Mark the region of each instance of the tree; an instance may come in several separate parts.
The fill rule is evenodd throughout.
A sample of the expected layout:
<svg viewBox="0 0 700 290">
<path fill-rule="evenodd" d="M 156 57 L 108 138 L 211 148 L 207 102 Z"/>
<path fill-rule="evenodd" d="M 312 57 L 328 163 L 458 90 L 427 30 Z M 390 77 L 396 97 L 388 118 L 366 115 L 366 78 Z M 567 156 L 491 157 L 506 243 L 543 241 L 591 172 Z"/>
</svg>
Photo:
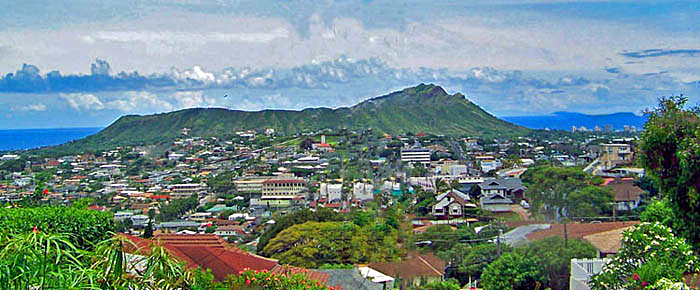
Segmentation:
<svg viewBox="0 0 700 290">
<path fill-rule="evenodd" d="M 395 258 L 398 253 L 396 231 L 388 230 L 384 227 L 380 230 L 372 230 L 370 226 L 362 228 L 350 222 L 308 222 L 296 225 L 284 230 L 268 243 L 263 250 L 263 254 L 274 259 L 278 259 L 281 263 L 310 268 L 314 268 L 324 264 L 353 264 L 387 260 Z"/>
<path fill-rule="evenodd" d="M 554 219 L 558 219 L 564 223 L 565 244 L 567 242 L 566 229 L 567 218 L 573 214 L 594 214 L 602 212 L 610 206 L 606 203 L 612 199 L 611 191 L 598 188 L 597 184 L 600 184 L 600 179 L 588 174 L 577 168 L 569 168 L 551 167 L 547 166 L 540 168 L 536 168 L 532 174 L 528 176 L 527 181 L 528 190 L 527 195 L 530 199 L 532 210 L 545 215 L 550 218 Z"/>
<path fill-rule="evenodd" d="M 481 283 L 484 290 L 527 290 L 536 289 L 547 283 L 547 278 L 539 267 L 535 258 L 523 255 L 516 252 L 511 252 L 503 255 L 489 265 L 484 271 L 481 277 Z"/>
<path fill-rule="evenodd" d="M 667 199 L 677 218 L 673 228 L 694 245 L 696 252 L 700 247 L 700 227 L 695 226 L 700 224 L 700 108 L 685 109 L 688 99 L 682 96 L 675 96 L 668 98 L 662 98 L 658 107 L 647 112 L 649 117 L 641 136 L 638 158 L 648 174 L 653 177 L 663 198 Z"/>
<path fill-rule="evenodd" d="M 571 259 L 578 258 L 595 258 L 597 255 L 597 249 L 585 241 L 576 239 L 570 241 L 566 247 L 564 241 L 561 237 L 556 236 L 533 242 L 526 247 L 518 249 L 524 256 L 533 257 L 537 257 L 539 267 L 549 282 L 548 286 L 554 290 L 562 290 L 569 289 L 570 269 Z"/>
<path fill-rule="evenodd" d="M 438 253 L 441 258 L 448 261 L 452 261 L 456 267 L 457 277 L 463 283 L 467 283 L 470 277 L 473 279 L 478 279 L 482 274 L 485 268 L 499 257 L 498 252 L 498 245 L 494 243 L 487 243 L 471 245 L 464 243 L 457 243 L 455 246 L 446 251 Z M 512 251 L 511 247 L 505 244 L 501 244 L 501 253 L 506 253 Z"/>
<path fill-rule="evenodd" d="M 312 211 L 308 209 L 303 209 L 292 212 L 277 219 L 275 224 L 263 232 L 259 239 L 257 247 L 258 252 L 261 253 L 271 239 L 275 238 L 277 234 L 286 229 L 295 225 L 304 223 L 310 221 L 322 222 L 331 221 L 342 221 L 343 217 L 341 214 L 337 213 L 330 209 L 322 208 L 315 211 Z"/>
</svg>

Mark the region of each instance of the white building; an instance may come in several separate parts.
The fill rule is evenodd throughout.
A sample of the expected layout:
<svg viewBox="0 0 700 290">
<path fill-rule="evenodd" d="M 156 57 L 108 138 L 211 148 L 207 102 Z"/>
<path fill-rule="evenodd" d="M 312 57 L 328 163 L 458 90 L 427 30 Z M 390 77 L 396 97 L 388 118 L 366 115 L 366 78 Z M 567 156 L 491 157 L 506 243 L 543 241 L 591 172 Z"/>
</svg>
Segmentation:
<svg viewBox="0 0 700 290">
<path fill-rule="evenodd" d="M 402 148 L 401 151 L 401 162 L 416 163 L 429 164 L 430 162 L 431 153 L 429 149 L 425 148 Z"/>
<path fill-rule="evenodd" d="M 322 183 L 320 186 L 320 196 L 323 197 L 327 198 L 328 202 L 342 200 L 342 184 L 332 184 Z"/>
<path fill-rule="evenodd" d="M 359 183 L 355 183 L 353 186 L 353 198 L 361 201 L 368 200 L 372 200 L 374 197 L 374 186 L 371 184 Z"/>
</svg>

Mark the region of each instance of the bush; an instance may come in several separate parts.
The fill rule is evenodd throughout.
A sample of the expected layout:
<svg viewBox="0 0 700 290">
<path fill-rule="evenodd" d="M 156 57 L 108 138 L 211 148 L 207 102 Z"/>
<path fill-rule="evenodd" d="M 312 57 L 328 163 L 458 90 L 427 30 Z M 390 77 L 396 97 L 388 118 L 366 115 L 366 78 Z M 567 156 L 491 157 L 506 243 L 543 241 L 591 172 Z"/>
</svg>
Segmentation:
<svg viewBox="0 0 700 290">
<path fill-rule="evenodd" d="M 680 281 L 684 272 L 692 272 L 697 270 L 697 258 L 694 254 L 691 246 L 682 238 L 674 236 L 670 227 L 657 223 L 643 223 L 638 225 L 633 229 L 623 233 L 622 246 L 620 250 L 610 262 L 604 266 L 601 272 L 593 276 L 591 280 L 591 289 L 597 290 L 608 289 L 631 289 L 640 286 L 642 282 L 648 285 L 652 285 L 665 278 L 675 282 Z"/>
<path fill-rule="evenodd" d="M 39 231 L 47 233 L 65 234 L 69 236 L 69 240 L 77 247 L 81 249 L 91 249 L 93 244 L 109 238 L 111 232 L 115 231 L 115 225 L 112 214 L 69 207 L 59 206 L 41 206 L 43 207 L 25 208 L 6 208 L 0 209 L 0 227 L 5 235 L 12 236 L 24 233 L 29 233 L 36 227 Z"/>
<path fill-rule="evenodd" d="M 239 272 L 239 275 L 230 277 L 223 287 L 220 286 L 218 289 L 258 290 L 267 289 L 305 290 L 332 290 L 332 287 L 327 287 L 316 281 L 310 279 L 304 272 L 292 274 L 279 274 L 271 273 L 265 270 L 261 271 L 254 271 L 248 270 L 246 271 Z"/>
</svg>

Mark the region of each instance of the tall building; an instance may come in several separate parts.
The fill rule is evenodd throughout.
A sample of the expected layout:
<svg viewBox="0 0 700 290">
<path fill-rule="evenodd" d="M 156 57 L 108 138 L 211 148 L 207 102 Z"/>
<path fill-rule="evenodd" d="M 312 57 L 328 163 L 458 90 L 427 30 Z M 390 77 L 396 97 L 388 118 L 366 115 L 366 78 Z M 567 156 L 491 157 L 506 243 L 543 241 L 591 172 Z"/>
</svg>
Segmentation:
<svg viewBox="0 0 700 290">
<path fill-rule="evenodd" d="M 421 147 L 420 143 L 416 142 L 412 147 L 408 148 L 401 148 L 401 162 L 415 163 L 430 164 L 431 151 L 429 149 Z"/>
<path fill-rule="evenodd" d="M 291 205 L 294 199 L 304 195 L 301 193 L 306 189 L 304 180 L 298 179 L 271 179 L 263 182 L 261 201 L 264 204 L 272 206 L 278 206 L 282 207 Z"/>
</svg>

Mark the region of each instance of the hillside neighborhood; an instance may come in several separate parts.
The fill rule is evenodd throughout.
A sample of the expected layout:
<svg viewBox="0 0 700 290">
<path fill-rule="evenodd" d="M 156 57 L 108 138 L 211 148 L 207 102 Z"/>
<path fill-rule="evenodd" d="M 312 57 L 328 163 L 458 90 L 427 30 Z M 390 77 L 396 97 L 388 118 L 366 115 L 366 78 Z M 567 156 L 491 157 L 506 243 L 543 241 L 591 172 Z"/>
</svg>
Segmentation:
<svg viewBox="0 0 700 290">
<path fill-rule="evenodd" d="M 264 270 L 279 273 L 308 271 L 298 265 L 283 264 L 259 246 L 261 236 L 285 216 L 299 210 L 328 211 L 356 216 L 358 212 L 376 213 L 398 209 L 403 219 L 397 229 L 410 228 L 407 236 L 399 239 L 414 240 L 413 245 L 400 245 L 402 254 L 391 259 L 310 270 L 309 277 L 337 289 L 411 289 L 450 278 L 474 287 L 480 285 L 478 276 L 457 276 L 456 263 L 438 244 L 453 230 L 471 230 L 477 238 L 481 229 L 493 227 L 490 238 L 479 241 L 505 247 L 521 247 L 551 237 L 584 241 L 596 248 L 596 256 L 571 260 L 569 289 L 589 289 L 588 282 L 607 260 L 620 250 L 623 232 L 639 223 L 640 208 L 649 204 L 655 193 L 644 173 L 633 161 L 638 140 L 636 132 L 586 132 L 530 135 L 509 139 L 456 138 L 420 133 L 393 136 L 372 131 L 326 130 L 290 136 L 278 136 L 273 129 L 238 131 L 230 138 L 190 136 L 189 128 L 182 128 L 181 136 L 171 144 L 117 147 L 109 151 L 44 158 L 21 152 L 4 154 L 0 188 L 0 202 L 13 203 L 34 197 L 48 204 L 67 206 L 82 200 L 89 200 L 88 210 L 111 213 L 119 231 L 136 245 L 160 244 L 189 267 L 210 269 L 218 282 L 245 269 Z M 530 210 L 534 201 L 528 194 L 528 169 L 551 165 L 571 168 L 598 180 L 594 186 L 611 192 L 610 202 L 594 215 L 576 216 L 548 218 Z M 134 247 L 132 254 L 144 254 Z"/>
</svg>

